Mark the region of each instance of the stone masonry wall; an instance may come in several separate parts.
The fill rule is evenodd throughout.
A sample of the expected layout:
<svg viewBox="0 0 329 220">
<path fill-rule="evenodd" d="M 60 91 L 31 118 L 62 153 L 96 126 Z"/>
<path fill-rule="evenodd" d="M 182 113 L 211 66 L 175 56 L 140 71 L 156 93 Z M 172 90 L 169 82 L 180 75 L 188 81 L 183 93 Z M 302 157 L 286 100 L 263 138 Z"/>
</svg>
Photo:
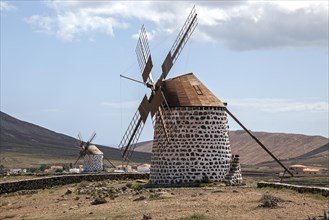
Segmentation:
<svg viewBox="0 0 329 220">
<path fill-rule="evenodd" d="M 90 154 L 86 154 L 84 157 L 84 171 L 87 172 L 94 172 L 103 170 L 103 155 L 101 154 L 96 154 L 94 155 Z"/>
<path fill-rule="evenodd" d="M 225 182 L 229 185 L 238 185 L 242 184 L 242 180 L 241 169 L 239 159 L 239 155 L 232 155 L 232 159 L 230 165 L 230 170 L 228 173 L 225 178 Z"/>
<path fill-rule="evenodd" d="M 21 190 L 29 190 L 49 188 L 56 186 L 66 185 L 67 184 L 78 183 L 84 181 L 92 181 L 115 180 L 139 179 L 148 179 L 150 174 L 139 174 L 127 173 L 125 174 L 80 174 L 68 175 L 48 177 L 39 178 L 26 180 L 22 180 L 10 182 L 6 182 L 0 183 L 0 194 L 13 192 Z"/>
<path fill-rule="evenodd" d="M 296 185 L 288 184 L 273 182 L 266 182 L 262 181 L 257 183 L 257 187 L 260 188 L 266 187 L 270 187 L 278 189 L 282 189 L 285 188 L 287 189 L 294 190 L 300 193 L 306 193 L 321 194 L 322 196 L 329 197 L 329 188 L 325 187 L 309 186 Z"/>
<path fill-rule="evenodd" d="M 218 107 L 173 107 L 168 110 L 163 111 L 167 128 L 170 135 L 170 141 L 168 144 L 158 114 L 156 118 L 154 140 L 153 145 L 150 178 L 150 184 L 169 184 L 190 183 L 203 180 L 218 181 L 224 180 L 226 175 L 230 170 L 231 152 L 228 133 L 227 116 L 224 108 Z M 172 126 L 175 121 L 176 126 Z"/>
</svg>

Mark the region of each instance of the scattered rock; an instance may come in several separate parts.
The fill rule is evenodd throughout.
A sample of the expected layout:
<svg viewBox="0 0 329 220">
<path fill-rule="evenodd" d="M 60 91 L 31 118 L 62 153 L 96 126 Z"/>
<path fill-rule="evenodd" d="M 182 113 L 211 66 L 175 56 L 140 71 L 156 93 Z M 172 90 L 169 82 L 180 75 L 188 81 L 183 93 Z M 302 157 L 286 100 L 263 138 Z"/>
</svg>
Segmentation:
<svg viewBox="0 0 329 220">
<path fill-rule="evenodd" d="M 92 213 L 94 212 L 89 212 L 90 215 L 94 214 Z"/>
<path fill-rule="evenodd" d="M 174 196 L 173 194 L 166 192 L 155 192 L 157 193 L 153 193 L 150 195 L 150 199 L 164 199 L 173 198 Z"/>
<path fill-rule="evenodd" d="M 72 194 L 72 193 L 74 189 L 70 188 L 69 187 L 65 193 L 65 195 Z"/>
<path fill-rule="evenodd" d="M 135 183 L 148 183 L 148 181 L 146 180 L 139 179 L 135 181 L 137 182 Z"/>
<path fill-rule="evenodd" d="M 104 198 L 98 197 L 90 203 L 92 204 L 90 205 L 95 205 L 107 203 L 107 200 Z"/>
<path fill-rule="evenodd" d="M 134 201 L 141 201 L 146 199 L 146 197 L 142 195 L 134 199 L 132 200 Z"/>
<path fill-rule="evenodd" d="M 60 201 L 64 201 L 68 199 L 62 195 L 61 198 L 57 198 L 58 203 Z"/>
<path fill-rule="evenodd" d="M 152 218 L 150 214 L 143 214 L 143 216 L 142 220 L 151 220 Z"/>
<path fill-rule="evenodd" d="M 116 194 L 112 194 L 109 196 L 111 200 L 113 200 L 119 196 Z"/>
<path fill-rule="evenodd" d="M 215 189 L 217 190 L 213 190 L 212 193 L 220 193 L 225 191 L 221 189 Z"/>
<path fill-rule="evenodd" d="M 233 190 L 233 193 L 238 193 L 238 191 L 237 190 Z"/>
<path fill-rule="evenodd" d="M 226 186 L 226 184 L 222 182 L 215 184 L 218 186 L 224 186 L 222 187 Z"/>
<path fill-rule="evenodd" d="M 76 198 L 75 196 L 75 199 L 76 201 L 80 199 L 81 198 L 77 196 Z"/>
<path fill-rule="evenodd" d="M 159 198 L 170 198 L 174 197 L 174 194 L 173 194 L 166 192 L 160 192 L 156 194 L 160 195 L 159 196 Z"/>
<path fill-rule="evenodd" d="M 76 204 L 75 206 L 70 207 L 69 210 L 75 210 L 79 208 Z"/>
</svg>

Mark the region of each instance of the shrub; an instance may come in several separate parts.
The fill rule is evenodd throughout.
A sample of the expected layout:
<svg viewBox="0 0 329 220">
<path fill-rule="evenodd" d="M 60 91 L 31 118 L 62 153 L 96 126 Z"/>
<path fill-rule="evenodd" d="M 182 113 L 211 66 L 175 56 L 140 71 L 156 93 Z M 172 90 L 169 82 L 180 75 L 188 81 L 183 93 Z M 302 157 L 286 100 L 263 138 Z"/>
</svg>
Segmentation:
<svg viewBox="0 0 329 220">
<path fill-rule="evenodd" d="M 131 184 L 131 187 L 130 188 L 134 190 L 141 190 L 143 187 L 143 185 L 139 183 L 135 183 Z"/>
<path fill-rule="evenodd" d="M 90 184 L 86 181 L 83 181 L 79 183 L 79 187 L 86 187 Z"/>
<path fill-rule="evenodd" d="M 260 202 L 263 204 L 259 205 L 262 207 L 269 208 L 277 207 L 278 206 L 278 202 L 283 202 L 284 200 L 278 197 L 273 196 L 268 194 L 264 194 L 266 195 L 263 195 L 261 199 L 260 198 Z"/>
</svg>

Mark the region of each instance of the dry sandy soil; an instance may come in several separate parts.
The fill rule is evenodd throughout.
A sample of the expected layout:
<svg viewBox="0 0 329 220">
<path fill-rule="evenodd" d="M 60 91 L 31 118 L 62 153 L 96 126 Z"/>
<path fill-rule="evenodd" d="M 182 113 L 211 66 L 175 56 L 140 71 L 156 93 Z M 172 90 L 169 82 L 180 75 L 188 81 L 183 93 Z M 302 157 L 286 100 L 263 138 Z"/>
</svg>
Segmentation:
<svg viewBox="0 0 329 220">
<path fill-rule="evenodd" d="M 50 189 L 31 191 L 23 191 L 4 195 L 0 195 L 0 219 L 125 219 L 179 219 L 183 220 L 192 219 L 306 219 L 323 215 L 324 210 L 329 211 L 329 199 L 319 195 L 303 194 L 288 190 L 277 190 L 268 188 L 256 189 L 256 182 L 247 179 L 247 184 L 243 186 L 228 187 L 220 184 L 207 184 L 201 187 L 181 188 L 147 189 L 137 190 L 144 183 L 117 181 L 108 181 L 93 183 L 84 182 Z M 269 208 L 261 207 L 262 202 L 260 200 L 265 193 L 282 199 L 275 208 Z M 90 204 L 98 197 L 104 197 L 107 203 L 94 205 Z"/>
</svg>

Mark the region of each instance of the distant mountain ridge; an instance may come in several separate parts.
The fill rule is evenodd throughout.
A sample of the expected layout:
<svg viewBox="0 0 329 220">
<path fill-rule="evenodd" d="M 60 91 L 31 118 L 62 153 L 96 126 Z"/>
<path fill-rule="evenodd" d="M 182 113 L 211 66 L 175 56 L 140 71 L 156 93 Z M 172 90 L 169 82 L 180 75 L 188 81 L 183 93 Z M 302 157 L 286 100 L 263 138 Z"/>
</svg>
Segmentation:
<svg viewBox="0 0 329 220">
<path fill-rule="evenodd" d="M 0 111 L 0 164 L 1 164 L 7 167 L 27 167 L 36 166 L 45 163 L 66 163 L 70 162 L 74 163 L 79 154 L 80 149 L 76 139 L 66 135 L 55 132 L 37 125 L 32 124 L 28 122 L 22 121 Z M 108 158 L 112 161 L 121 161 L 121 154 L 119 149 L 115 148 L 97 145 L 97 146 L 104 154 Z M 150 153 L 145 153 L 137 152 L 133 154 L 132 160 L 136 162 L 146 162 L 150 161 Z"/>
<path fill-rule="evenodd" d="M 11 116 L 0 111 L 0 164 L 9 167 L 31 167 L 46 163 L 66 163 L 70 162 L 74 163 L 78 156 L 79 150 L 76 139 L 24 121 L 19 120 Z M 311 136 L 296 134 L 254 132 L 254 135 L 262 141 L 268 149 L 281 160 L 296 163 L 304 163 L 316 165 L 325 165 L 329 166 L 329 139 L 321 136 Z M 240 163 L 249 165 L 258 164 L 271 164 L 272 159 L 245 131 L 230 131 L 230 142 L 233 154 L 240 154 Z M 150 164 L 152 147 L 153 141 L 147 141 L 138 143 L 132 158 L 133 162 L 139 163 L 146 162 Z M 121 155 L 119 149 L 97 145 L 107 158 L 117 163 L 121 163 Z"/>
<path fill-rule="evenodd" d="M 329 139 L 321 136 L 310 136 L 298 134 L 272 133 L 262 132 L 252 132 L 278 159 L 293 162 L 297 162 L 322 165 L 326 163 L 329 167 Z M 240 154 L 240 163 L 250 165 L 268 162 L 274 160 L 244 131 L 238 130 L 236 131 L 230 131 L 229 133 L 231 149 L 233 154 Z M 135 151 L 146 152 L 151 152 L 152 148 L 152 141 L 138 143 Z"/>
</svg>

